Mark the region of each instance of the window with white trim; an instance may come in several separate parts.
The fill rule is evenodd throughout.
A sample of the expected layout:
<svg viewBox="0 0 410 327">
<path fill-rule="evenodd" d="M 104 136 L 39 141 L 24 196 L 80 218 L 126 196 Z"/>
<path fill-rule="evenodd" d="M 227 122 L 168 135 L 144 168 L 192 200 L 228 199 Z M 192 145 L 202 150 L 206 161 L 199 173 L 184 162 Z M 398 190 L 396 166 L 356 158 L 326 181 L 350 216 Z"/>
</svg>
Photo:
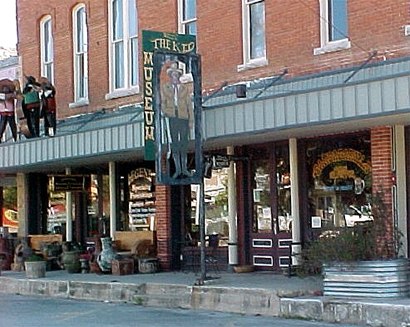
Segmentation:
<svg viewBox="0 0 410 327">
<path fill-rule="evenodd" d="M 347 0 L 319 0 L 320 8 L 320 33 L 321 47 L 314 49 L 314 55 L 350 48 L 350 42 L 348 38 L 348 21 Z"/>
<path fill-rule="evenodd" d="M 242 17 L 243 41 L 243 65 L 239 66 L 238 70 L 261 66 L 267 64 L 266 55 L 266 46 L 265 23 L 265 1 L 261 0 L 242 0 L 242 6 L 243 10 Z"/>
<path fill-rule="evenodd" d="M 74 8 L 73 13 L 73 35 L 74 51 L 73 55 L 74 69 L 74 103 L 87 102 L 88 100 L 88 41 L 87 30 L 86 9 L 84 3 Z"/>
<path fill-rule="evenodd" d="M 110 24 L 110 93 L 116 93 L 118 97 L 127 95 L 127 90 L 138 88 L 138 28 L 136 0 L 109 0 Z M 110 97 L 116 97 L 115 94 Z"/>
<path fill-rule="evenodd" d="M 40 41 L 41 63 L 41 76 L 45 77 L 54 84 L 54 60 L 53 45 L 52 22 L 51 16 L 45 16 L 40 22 Z"/>
<path fill-rule="evenodd" d="M 197 33 L 197 28 L 196 5 L 196 0 L 178 0 L 178 16 L 179 28 L 178 26 L 179 33 L 183 34 L 196 35 Z"/>
</svg>

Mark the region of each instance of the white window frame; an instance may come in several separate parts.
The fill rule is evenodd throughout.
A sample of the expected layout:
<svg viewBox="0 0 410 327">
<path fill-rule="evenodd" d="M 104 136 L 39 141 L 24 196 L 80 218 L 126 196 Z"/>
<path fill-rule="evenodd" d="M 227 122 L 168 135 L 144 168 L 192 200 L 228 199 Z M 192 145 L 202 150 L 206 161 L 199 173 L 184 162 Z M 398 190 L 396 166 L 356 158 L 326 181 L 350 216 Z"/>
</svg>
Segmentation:
<svg viewBox="0 0 410 327">
<path fill-rule="evenodd" d="M 73 61 L 74 83 L 74 102 L 69 104 L 69 108 L 73 108 L 90 104 L 89 103 L 88 92 L 88 29 L 86 17 L 87 12 L 85 4 L 80 4 L 73 8 L 72 12 L 73 34 Z M 78 15 L 82 9 L 84 14 L 81 20 L 82 39 L 83 43 L 78 51 L 79 47 L 78 41 L 82 41 L 78 39 L 79 28 L 78 23 Z M 82 64 L 82 69 L 78 69 L 80 64 Z M 81 86 L 83 86 L 83 90 L 79 90 Z M 80 92 L 83 93 L 83 96 L 80 95 Z M 83 60 L 80 60 L 82 56 Z"/>
<path fill-rule="evenodd" d="M 258 2 L 263 2 L 265 7 L 265 0 L 242 0 L 242 32 L 243 38 L 242 42 L 243 52 L 243 64 L 237 66 L 238 71 L 242 71 L 248 69 L 264 66 L 268 64 L 266 54 L 267 50 L 266 37 L 266 19 L 264 23 L 265 27 L 265 51 L 264 56 L 257 58 L 251 59 L 251 43 L 250 20 L 250 6 Z M 265 9 L 264 14 L 266 17 Z"/>
<path fill-rule="evenodd" d="M 197 16 L 195 12 L 195 18 L 187 19 L 184 18 L 184 5 L 186 1 L 187 0 L 178 0 L 178 33 L 183 34 L 188 34 L 186 30 L 186 26 L 194 22 L 196 26 L 197 19 Z M 186 83 L 194 81 L 191 73 L 187 72 L 187 69 L 184 64 L 180 63 L 180 67 L 179 67 L 184 73 L 180 80 L 181 80 L 182 83 Z"/>
<path fill-rule="evenodd" d="M 195 17 L 190 19 L 185 19 L 184 14 L 184 5 L 186 2 L 186 0 L 178 0 L 178 32 L 181 34 L 188 34 L 186 30 L 186 26 L 193 23 L 196 25 L 197 19 L 197 15 L 195 12 Z"/>
<path fill-rule="evenodd" d="M 122 19 L 123 25 L 123 34 L 122 39 L 116 41 L 123 41 L 123 62 L 124 82 L 124 86 L 120 88 L 115 88 L 115 59 L 113 35 L 113 12 L 112 8 L 114 0 L 108 0 L 109 24 L 109 78 L 109 92 L 105 97 L 106 100 L 137 94 L 139 91 L 139 69 L 136 70 L 136 77 L 137 85 L 131 85 L 131 44 L 132 40 L 137 46 L 135 53 L 135 61 L 138 66 L 138 51 L 139 53 L 138 44 L 138 15 L 137 8 L 135 8 L 136 15 L 137 35 L 129 35 L 129 18 L 128 11 L 129 1 L 135 1 L 133 0 L 121 0 L 123 3 Z"/>
<path fill-rule="evenodd" d="M 343 39 L 332 41 L 330 41 L 329 30 L 330 19 L 329 15 L 328 6 L 328 0 L 319 0 L 320 14 L 319 18 L 320 22 L 320 37 L 321 47 L 313 49 L 314 55 L 318 55 L 330 52 L 333 52 L 341 50 L 350 49 L 351 45 L 349 38 L 347 37 Z"/>
<path fill-rule="evenodd" d="M 52 16 L 48 15 L 42 18 L 40 22 L 40 47 L 41 69 L 41 76 L 47 78 L 54 85 L 54 44 L 53 39 Z M 46 35 L 46 25 L 48 25 L 48 35 Z"/>
</svg>

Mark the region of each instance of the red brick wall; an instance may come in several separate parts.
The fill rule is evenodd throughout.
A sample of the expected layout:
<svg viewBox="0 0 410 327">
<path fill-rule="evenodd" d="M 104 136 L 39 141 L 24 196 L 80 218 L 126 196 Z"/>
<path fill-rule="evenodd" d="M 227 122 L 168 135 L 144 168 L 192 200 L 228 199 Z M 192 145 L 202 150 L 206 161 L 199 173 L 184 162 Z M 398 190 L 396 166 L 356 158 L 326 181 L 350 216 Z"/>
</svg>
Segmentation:
<svg viewBox="0 0 410 327">
<path fill-rule="evenodd" d="M 156 215 L 157 223 L 156 221 L 157 234 L 156 232 L 157 240 L 157 250 L 159 262 L 161 270 L 166 270 L 166 271 L 171 269 L 171 250 L 171 230 L 170 207 L 170 188 L 162 185 L 156 185 Z"/>
<path fill-rule="evenodd" d="M 18 45 L 19 53 L 22 57 L 23 73 L 27 75 L 40 76 L 40 54 L 39 39 L 40 35 L 39 22 L 46 15 L 51 15 L 53 22 L 54 50 L 54 64 L 55 84 L 57 91 L 57 98 L 58 118 L 95 111 L 104 108 L 115 108 L 121 105 L 138 102 L 140 97 L 136 95 L 105 101 L 105 95 L 109 92 L 108 35 L 108 9 L 106 1 L 96 0 L 83 1 L 86 5 L 88 26 L 89 46 L 88 52 L 89 60 L 89 94 L 90 106 L 68 109 L 69 103 L 73 102 L 73 52 L 72 29 L 72 10 L 79 2 L 75 0 L 58 0 L 40 1 L 18 0 L 18 21 L 19 41 Z"/>
<path fill-rule="evenodd" d="M 392 162 L 391 160 L 392 156 L 391 146 L 392 138 L 392 131 L 390 127 L 385 126 L 373 128 L 371 131 L 371 150 L 372 172 L 373 209 L 375 216 L 375 223 L 380 222 L 385 224 L 381 230 L 381 235 L 378 236 L 378 249 L 381 256 L 386 257 L 391 257 L 395 252 L 393 243 L 394 235 L 393 231 L 392 198 L 392 194 L 391 190 L 393 185 Z"/>
<path fill-rule="evenodd" d="M 378 54 L 374 61 L 409 55 L 410 46 L 409 37 L 404 37 L 403 26 L 410 22 L 409 3 L 403 0 L 387 0 L 382 2 L 375 0 L 348 2 L 351 49 L 314 56 L 313 49 L 320 46 L 319 27 L 319 0 L 306 0 L 304 1 L 266 1 L 267 66 L 238 72 L 236 67 L 242 63 L 242 16 L 241 1 L 213 1 L 211 5 L 206 1 L 197 1 L 198 33 L 198 52 L 202 55 L 203 67 L 203 89 L 215 88 L 225 81 L 234 82 L 278 74 L 285 68 L 289 69 L 288 77 L 359 64 L 366 60 L 371 50 L 377 50 Z M 108 16 L 107 1 L 93 0 L 82 1 L 86 4 L 89 33 L 89 82 L 90 106 L 73 109 L 68 109 L 68 104 L 73 101 L 72 44 L 72 32 L 71 11 L 77 0 L 56 0 L 42 1 L 18 0 L 19 34 L 19 51 L 23 58 L 23 72 L 27 75 L 39 76 L 39 20 L 46 14 L 50 14 L 54 21 L 55 65 L 55 82 L 58 94 L 57 101 L 60 117 L 97 110 L 103 108 L 113 108 L 123 104 L 140 101 L 140 94 L 108 101 L 103 98 L 108 92 L 108 51 L 107 46 Z M 177 32 L 177 2 L 173 0 L 138 0 L 139 30 L 147 29 L 172 32 Z"/>
</svg>

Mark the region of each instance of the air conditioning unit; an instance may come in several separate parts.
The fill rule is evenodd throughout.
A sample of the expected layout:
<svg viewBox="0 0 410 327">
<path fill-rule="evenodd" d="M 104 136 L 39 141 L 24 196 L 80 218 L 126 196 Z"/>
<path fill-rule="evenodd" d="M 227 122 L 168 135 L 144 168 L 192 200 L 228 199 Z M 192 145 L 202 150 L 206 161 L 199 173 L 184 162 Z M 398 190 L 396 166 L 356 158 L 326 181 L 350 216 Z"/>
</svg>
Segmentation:
<svg viewBox="0 0 410 327">
<path fill-rule="evenodd" d="M 410 36 L 410 25 L 405 25 L 404 28 L 404 35 L 406 36 Z"/>
</svg>

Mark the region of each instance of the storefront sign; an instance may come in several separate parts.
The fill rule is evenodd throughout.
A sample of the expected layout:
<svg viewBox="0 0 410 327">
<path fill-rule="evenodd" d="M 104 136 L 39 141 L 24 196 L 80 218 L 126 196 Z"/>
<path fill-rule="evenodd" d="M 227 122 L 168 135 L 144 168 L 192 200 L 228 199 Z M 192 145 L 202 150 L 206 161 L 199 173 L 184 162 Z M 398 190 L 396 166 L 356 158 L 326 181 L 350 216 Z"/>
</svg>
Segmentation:
<svg viewBox="0 0 410 327">
<path fill-rule="evenodd" d="M 143 55 L 144 104 L 144 122 L 145 160 L 155 160 L 155 110 L 153 102 L 155 86 L 154 88 L 153 73 L 154 67 L 153 59 L 154 51 L 165 51 L 170 53 L 181 54 L 195 53 L 196 49 L 196 38 L 192 35 L 178 34 L 144 30 L 142 33 Z"/>
<path fill-rule="evenodd" d="M 340 162 L 352 162 L 362 171 L 363 175 L 368 175 L 371 171 L 371 165 L 365 161 L 365 156 L 361 153 L 353 149 L 338 149 L 322 154 L 321 158 L 316 162 L 313 168 L 313 176 L 315 179 L 321 177 L 324 169 L 333 164 Z M 338 177 L 343 179 L 348 178 L 354 179 L 356 176 L 355 171 L 349 170 L 344 166 L 339 166 L 331 173 L 335 176 L 328 176 L 334 179 Z"/>
<path fill-rule="evenodd" d="M 56 175 L 52 177 L 51 182 L 51 190 L 54 192 L 75 192 L 84 191 L 85 189 L 85 176 L 83 175 Z"/>
<path fill-rule="evenodd" d="M 200 56 L 194 53 L 182 54 L 177 54 L 170 52 L 154 51 L 154 69 L 153 74 L 154 86 L 155 129 L 156 161 L 157 183 L 169 185 L 180 185 L 197 184 L 202 181 L 203 173 L 202 128 L 202 96 Z"/>
</svg>

